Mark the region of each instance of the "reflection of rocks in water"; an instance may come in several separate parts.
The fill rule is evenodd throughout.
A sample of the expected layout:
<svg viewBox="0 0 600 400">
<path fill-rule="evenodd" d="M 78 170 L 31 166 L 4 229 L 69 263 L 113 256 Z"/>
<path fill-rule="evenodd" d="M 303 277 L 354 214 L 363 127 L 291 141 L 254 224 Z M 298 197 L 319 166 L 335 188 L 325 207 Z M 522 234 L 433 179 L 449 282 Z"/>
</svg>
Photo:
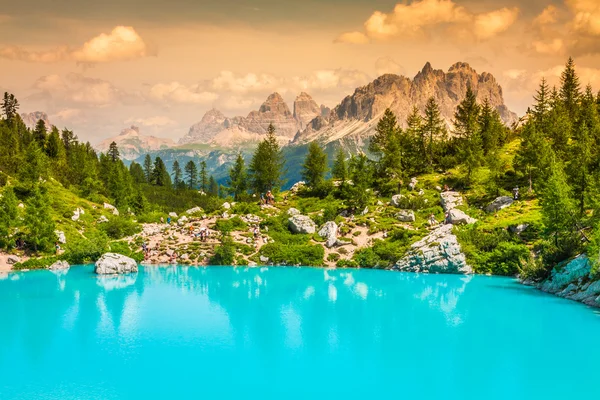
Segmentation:
<svg viewBox="0 0 600 400">
<path fill-rule="evenodd" d="M 447 322 L 452 325 L 461 325 L 464 321 L 464 317 L 457 309 L 458 302 L 461 296 L 464 292 L 467 285 L 472 280 L 472 275 L 464 276 L 460 278 L 454 277 L 446 277 L 439 275 L 441 279 L 432 284 L 427 284 L 423 290 L 418 294 L 414 296 L 422 301 L 427 302 L 430 307 L 441 312 L 445 315 Z M 423 276 L 417 274 L 412 277 L 415 280 L 421 280 L 421 283 L 425 281 Z"/>
<path fill-rule="evenodd" d="M 4 280 L 8 279 L 8 273 L 6 272 L 0 272 L 0 280 Z"/>
<path fill-rule="evenodd" d="M 102 287 L 107 291 L 126 288 L 135 284 L 137 279 L 137 274 L 129 274 L 127 275 L 101 276 L 97 278 L 96 282 L 98 286 Z"/>
</svg>

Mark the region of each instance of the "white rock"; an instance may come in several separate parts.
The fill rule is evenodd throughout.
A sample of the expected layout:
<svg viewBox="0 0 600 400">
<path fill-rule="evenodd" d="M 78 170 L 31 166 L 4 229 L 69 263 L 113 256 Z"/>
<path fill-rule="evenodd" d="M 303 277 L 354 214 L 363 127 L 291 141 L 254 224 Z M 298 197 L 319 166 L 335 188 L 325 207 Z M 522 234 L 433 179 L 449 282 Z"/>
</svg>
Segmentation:
<svg viewBox="0 0 600 400">
<path fill-rule="evenodd" d="M 443 209 L 447 212 L 453 209 L 458 206 L 463 204 L 462 196 L 457 192 L 451 191 L 448 191 L 440 193 L 441 202 Z"/>
<path fill-rule="evenodd" d="M 300 189 L 306 185 L 307 184 L 303 181 L 299 181 L 292 186 L 290 190 L 293 193 L 295 193 Z"/>
<path fill-rule="evenodd" d="M 222 217 L 222 218 L 227 219 L 230 217 L 229 213 L 227 212 L 223 212 Z"/>
<path fill-rule="evenodd" d="M 47 268 L 52 271 L 58 271 L 67 270 L 71 267 L 70 266 L 68 262 L 63 260 L 58 260 Z"/>
<path fill-rule="evenodd" d="M 15 264 L 20 262 L 21 261 L 20 257 L 19 257 L 15 255 L 8 255 L 6 261 L 9 264 Z"/>
<path fill-rule="evenodd" d="M 226 203 L 223 203 L 222 207 L 227 210 L 231 209 L 231 204 L 228 202 L 224 202 Z"/>
<path fill-rule="evenodd" d="M 414 211 L 410 210 L 400 210 L 396 215 L 396 217 L 399 221 L 404 222 L 414 222 L 415 220 L 415 216 Z"/>
<path fill-rule="evenodd" d="M 291 207 L 293 208 L 289 208 L 286 213 L 288 214 L 286 215 L 293 216 L 300 215 L 301 213 L 300 211 L 295 208 Z"/>
<path fill-rule="evenodd" d="M 338 228 L 337 224 L 333 221 L 328 221 L 321 227 L 318 233 L 321 237 L 326 239 L 326 247 L 330 248 L 336 246 L 338 239 Z"/>
<path fill-rule="evenodd" d="M 57 237 L 58 242 L 64 244 L 66 244 L 66 240 L 65 233 L 62 231 L 58 231 L 58 229 L 55 233 Z"/>
<path fill-rule="evenodd" d="M 529 226 L 529 224 L 519 224 L 517 225 L 513 225 L 509 226 L 509 230 L 513 233 L 519 235 L 526 230 Z"/>
<path fill-rule="evenodd" d="M 187 260 L 189 259 L 189 255 L 186 253 L 180 256 L 181 261 L 182 260 Z"/>
<path fill-rule="evenodd" d="M 108 218 L 106 216 L 102 215 L 97 221 L 97 223 L 104 223 L 109 222 Z"/>
<path fill-rule="evenodd" d="M 178 214 L 174 212 L 171 212 L 167 215 L 173 218 L 177 218 L 178 216 Z"/>
<path fill-rule="evenodd" d="M 257 265 L 257 263 L 253 261 L 249 261 L 248 263 L 248 267 L 256 267 Z"/>
<path fill-rule="evenodd" d="M 263 263 L 267 263 L 269 260 L 269 258 L 261 255 L 259 258 L 260 262 Z"/>
<path fill-rule="evenodd" d="M 189 220 L 187 216 L 183 215 L 185 216 L 181 216 L 178 220 L 179 225 L 180 224 L 184 224 Z"/>
<path fill-rule="evenodd" d="M 103 205 L 104 209 L 107 209 L 111 211 L 113 215 L 119 216 L 119 210 L 118 212 L 117 208 L 112 205 L 108 203 L 104 203 Z"/>
<path fill-rule="evenodd" d="M 514 201 L 512 197 L 508 196 L 501 196 L 499 197 L 498 197 L 491 203 L 485 208 L 485 211 L 489 213 L 494 213 L 498 211 L 508 207 L 513 204 Z"/>
<path fill-rule="evenodd" d="M 435 186 L 435 190 L 441 192 L 442 190 L 443 189 L 439 186 Z"/>
<path fill-rule="evenodd" d="M 476 222 L 476 219 L 472 218 L 462 211 L 458 209 L 451 209 L 448 213 L 448 222 L 451 224 L 456 225 L 471 224 Z"/>
<path fill-rule="evenodd" d="M 18 206 L 18 208 L 24 208 L 25 207 L 23 203 L 19 203 Z"/>
<path fill-rule="evenodd" d="M 416 177 L 412 177 L 410 182 L 408 186 L 411 191 L 415 189 L 418 182 L 417 178 Z"/>
<path fill-rule="evenodd" d="M 366 206 L 365 209 L 361 212 L 361 216 L 364 216 L 368 214 L 369 210 L 368 206 L 367 208 Z"/>
<path fill-rule="evenodd" d="M 294 215 L 288 219 L 290 229 L 294 233 L 311 234 L 315 233 L 316 229 L 316 225 L 310 217 L 302 215 Z"/>
<path fill-rule="evenodd" d="M 104 253 L 95 264 L 95 273 L 100 275 L 113 274 L 122 274 L 138 272 L 138 266 L 134 259 L 115 253 Z"/>
<path fill-rule="evenodd" d="M 413 244 L 407 255 L 397 262 L 392 269 L 403 271 L 415 272 L 434 273 L 473 274 L 473 271 L 471 267 L 467 265 L 465 256 L 462 252 L 456 236 L 452 232 L 452 225 L 443 225 L 431 232 L 428 236 Z"/>
<path fill-rule="evenodd" d="M 401 202 L 404 197 L 403 195 L 399 194 L 392 196 L 391 201 L 391 205 L 397 207 L 401 207 Z"/>
<path fill-rule="evenodd" d="M 203 212 L 203 210 L 199 207 L 194 207 L 185 211 L 186 214 L 191 215 Z M 176 219 L 176 216 L 175 217 Z"/>
</svg>

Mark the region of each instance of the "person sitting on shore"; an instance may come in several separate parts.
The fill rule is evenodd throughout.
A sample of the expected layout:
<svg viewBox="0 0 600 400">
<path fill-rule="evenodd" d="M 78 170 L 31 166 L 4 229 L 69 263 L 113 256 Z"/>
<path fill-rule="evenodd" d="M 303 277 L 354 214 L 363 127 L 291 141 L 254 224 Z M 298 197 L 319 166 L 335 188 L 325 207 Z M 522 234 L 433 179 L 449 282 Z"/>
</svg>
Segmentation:
<svg viewBox="0 0 600 400">
<path fill-rule="evenodd" d="M 267 204 L 269 204 L 273 205 L 274 203 L 274 197 L 271 191 L 269 190 L 266 195 L 266 200 Z"/>
</svg>

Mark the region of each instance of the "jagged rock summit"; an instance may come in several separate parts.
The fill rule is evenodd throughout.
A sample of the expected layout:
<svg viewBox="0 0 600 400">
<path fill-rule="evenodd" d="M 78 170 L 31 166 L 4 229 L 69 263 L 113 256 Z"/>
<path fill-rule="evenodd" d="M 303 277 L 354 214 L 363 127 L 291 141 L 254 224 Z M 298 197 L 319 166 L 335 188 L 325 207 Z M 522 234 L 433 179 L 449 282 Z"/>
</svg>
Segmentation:
<svg viewBox="0 0 600 400">
<path fill-rule="evenodd" d="M 34 112 L 24 113 L 20 114 L 21 118 L 26 126 L 31 129 L 34 129 L 39 120 L 43 120 L 46 126 L 49 130 L 52 126 L 47 113 L 40 111 L 36 111 Z"/>
<path fill-rule="evenodd" d="M 367 85 L 356 89 L 352 95 L 345 97 L 327 116 L 319 116 L 308 123 L 307 127 L 294 138 L 293 144 L 305 144 L 315 140 L 324 144 L 342 139 L 351 141 L 359 145 L 374 133 L 375 126 L 386 108 L 390 108 L 396 115 L 400 123 L 404 124 L 413 107 L 423 110 L 428 99 L 433 97 L 439 105 L 441 116 L 450 127 L 456 107 L 464 97 L 469 86 L 476 92 L 478 101 L 482 102 L 487 98 L 506 124 L 511 124 L 517 120 L 517 116 L 507 108 L 504 102 L 502 89 L 493 76 L 486 72 L 479 74 L 466 63 L 460 62 L 451 66 L 447 72 L 434 69 L 428 61 L 412 80 L 406 77 L 392 74 L 382 75 Z"/>
<path fill-rule="evenodd" d="M 276 133 L 280 140 L 281 144 L 286 144 L 315 117 L 329 113 L 329 109 L 323 105 L 319 106 L 308 93 L 303 92 L 295 99 L 292 112 L 280 94 L 276 92 L 268 96 L 268 97 L 258 110 L 252 111 L 245 117 L 239 116 L 230 118 L 214 108 L 208 111 L 198 123 L 192 125 L 187 135 L 179 140 L 180 145 L 195 143 L 208 144 L 226 147 L 238 146 L 248 143 L 254 143 L 261 140 L 271 123 L 276 129 Z"/>
<path fill-rule="evenodd" d="M 150 151 L 160 150 L 174 146 L 176 144 L 170 139 L 160 138 L 152 136 L 146 136 L 141 134 L 139 128 L 135 126 L 131 126 L 130 128 L 123 129 L 119 135 L 105 140 L 94 147 L 101 152 L 106 152 L 113 141 L 118 145 L 119 151 L 122 158 L 129 160 L 135 159 L 141 155 Z"/>
</svg>

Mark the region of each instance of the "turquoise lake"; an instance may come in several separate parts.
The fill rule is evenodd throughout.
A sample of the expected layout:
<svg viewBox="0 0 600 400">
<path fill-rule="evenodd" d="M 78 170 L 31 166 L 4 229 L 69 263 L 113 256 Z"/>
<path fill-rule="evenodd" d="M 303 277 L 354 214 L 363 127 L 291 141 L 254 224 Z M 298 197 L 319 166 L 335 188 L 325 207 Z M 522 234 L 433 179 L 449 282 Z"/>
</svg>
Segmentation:
<svg viewBox="0 0 600 400">
<path fill-rule="evenodd" d="M 398 399 L 557 399 L 600 398 L 598 379 L 600 316 L 593 308 L 542 293 L 504 277 L 428 275 L 367 270 L 328 270 L 308 268 L 145 267 L 137 275 L 97 278 L 91 266 L 73 267 L 66 275 L 43 271 L 0 275 L 0 399 L 62 399 L 345 399 L 389 398 Z"/>
</svg>

